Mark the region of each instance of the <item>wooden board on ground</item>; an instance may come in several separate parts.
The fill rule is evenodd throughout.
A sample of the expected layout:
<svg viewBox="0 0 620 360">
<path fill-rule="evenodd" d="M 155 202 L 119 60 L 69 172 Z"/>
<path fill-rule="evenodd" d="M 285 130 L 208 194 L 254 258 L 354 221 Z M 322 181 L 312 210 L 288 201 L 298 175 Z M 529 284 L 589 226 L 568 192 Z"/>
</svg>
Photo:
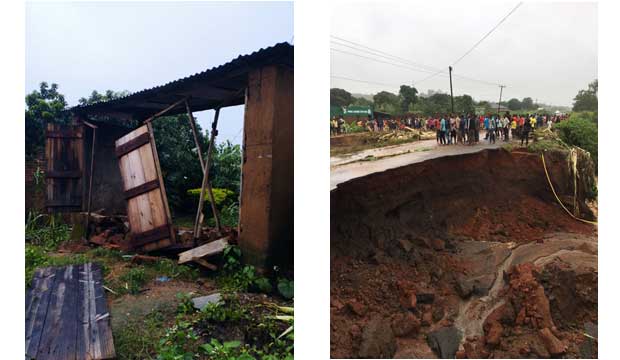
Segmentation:
<svg viewBox="0 0 620 360">
<path fill-rule="evenodd" d="M 156 151 L 152 134 L 148 127 L 144 125 L 118 139 L 115 145 L 127 203 L 127 212 L 130 225 L 131 240 L 129 244 L 132 248 L 141 251 L 151 251 L 167 247 L 174 243 L 174 233 L 160 170 L 158 164 Z"/>
<path fill-rule="evenodd" d="M 228 245 L 230 239 L 230 235 L 225 237 L 184 252 L 179 254 L 179 258 L 178 263 L 181 264 L 205 257 L 206 256 L 217 254 L 222 252 Z"/>
<path fill-rule="evenodd" d="M 26 343 L 26 359 L 112 359 L 116 356 L 110 324 L 109 314 L 103 289 L 101 269 L 97 264 L 88 263 L 81 265 L 70 265 L 63 267 L 40 268 L 35 272 L 31 286 L 26 297 Z"/>
</svg>

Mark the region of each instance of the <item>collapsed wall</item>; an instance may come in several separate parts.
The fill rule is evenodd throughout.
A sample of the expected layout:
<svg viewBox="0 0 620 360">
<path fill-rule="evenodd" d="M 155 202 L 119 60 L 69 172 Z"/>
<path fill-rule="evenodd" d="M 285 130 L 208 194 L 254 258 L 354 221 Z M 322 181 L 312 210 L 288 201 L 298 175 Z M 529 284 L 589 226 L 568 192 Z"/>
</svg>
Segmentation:
<svg viewBox="0 0 620 360">
<path fill-rule="evenodd" d="M 401 238 L 432 237 L 447 238 L 460 235 L 478 240 L 513 241 L 529 241 L 550 230 L 577 231 L 589 228 L 569 217 L 559 206 L 549 187 L 539 155 L 495 149 L 469 154 L 439 158 L 370 175 L 341 184 L 331 192 L 331 254 L 351 254 L 368 255 L 372 248 L 388 246 Z M 565 204 L 573 204 L 574 189 L 572 172 L 567 159 L 567 153 L 558 151 L 545 154 L 548 172 L 557 193 Z M 584 201 L 593 185 L 593 176 L 578 176 L 577 196 L 578 212 L 581 217 L 592 220 L 593 214 Z"/>
</svg>

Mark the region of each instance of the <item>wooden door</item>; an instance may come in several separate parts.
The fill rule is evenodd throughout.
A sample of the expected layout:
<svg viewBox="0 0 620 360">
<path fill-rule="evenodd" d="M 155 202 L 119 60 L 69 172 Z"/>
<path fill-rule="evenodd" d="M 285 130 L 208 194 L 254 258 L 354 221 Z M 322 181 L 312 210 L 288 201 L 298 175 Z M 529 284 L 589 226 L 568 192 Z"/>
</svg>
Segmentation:
<svg viewBox="0 0 620 360">
<path fill-rule="evenodd" d="M 48 212 L 66 212 L 81 211 L 84 197 L 83 177 L 84 161 L 83 155 L 84 138 L 84 130 L 82 125 L 61 125 L 48 123 L 46 133 L 46 157 L 47 161 L 46 172 L 46 207 Z"/>
<path fill-rule="evenodd" d="M 149 123 L 127 134 L 116 141 L 116 154 L 119 159 L 119 163 L 125 198 L 127 202 L 127 212 L 132 236 L 130 246 L 136 250 L 145 251 L 151 251 L 167 247 L 174 243 L 174 234 L 162 176 L 152 130 Z"/>
</svg>

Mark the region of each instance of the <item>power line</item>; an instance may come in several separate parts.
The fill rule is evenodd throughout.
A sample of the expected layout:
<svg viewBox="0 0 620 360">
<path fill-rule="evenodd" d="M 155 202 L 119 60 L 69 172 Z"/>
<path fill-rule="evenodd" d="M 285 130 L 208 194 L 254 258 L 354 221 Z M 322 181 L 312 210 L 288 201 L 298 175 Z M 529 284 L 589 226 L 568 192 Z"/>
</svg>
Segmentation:
<svg viewBox="0 0 620 360">
<path fill-rule="evenodd" d="M 519 2 L 507 15 L 498 22 L 495 26 L 467 51 L 459 58 L 450 65 L 453 66 L 460 61 L 472 51 L 484 40 L 493 32 L 515 11 L 521 6 L 523 2 Z M 426 81 L 432 78 L 445 71 L 446 70 L 439 70 L 439 71 L 417 82 L 418 84 L 422 82 Z"/>
<path fill-rule="evenodd" d="M 378 85 L 385 86 L 398 86 L 405 85 L 405 84 L 385 83 L 370 81 L 363 80 L 334 75 L 330 75 L 331 78 L 334 78 L 338 79 L 351 81 Z"/>
<path fill-rule="evenodd" d="M 330 48 L 330 50 L 354 56 L 370 60 L 381 63 L 387 64 L 398 67 L 418 72 L 431 73 L 432 75 L 420 81 L 414 81 L 415 86 L 425 80 L 437 75 L 439 73 L 433 73 L 427 70 L 413 68 L 405 65 L 387 61 L 382 60 L 367 56 L 362 55 L 347 51 L 339 49 L 334 48 Z M 478 82 L 493 86 L 496 86 L 500 84 L 473 78 L 458 74 L 454 74 L 453 76 L 459 78 L 476 82 Z M 355 49 L 359 51 L 365 51 L 360 49 Z M 443 73 L 443 70 L 438 71 Z M 343 44 L 337 44 L 340 45 L 345 45 Z"/>
<path fill-rule="evenodd" d="M 438 68 L 431 66 L 415 62 L 415 61 L 398 56 L 389 53 L 384 51 L 372 48 L 362 44 L 358 43 L 339 37 L 331 35 L 331 37 L 340 41 L 349 43 L 354 45 L 371 51 L 380 54 L 384 54 L 379 56 L 387 55 L 387 57 L 394 59 L 399 60 L 406 63 L 435 71 L 439 69 Z M 332 40 L 332 42 L 338 44 L 338 43 Z M 343 44 L 338 45 L 348 46 Z M 359 49 L 357 50 L 364 51 Z"/>
<path fill-rule="evenodd" d="M 472 51 L 484 40 L 500 26 L 506 19 L 520 7 L 523 3 L 524 2 L 519 2 L 505 17 L 501 19 L 499 23 L 497 24 L 486 34 L 466 52 L 462 56 L 452 63 L 452 67 L 453 66 L 459 62 Z"/>
<path fill-rule="evenodd" d="M 431 73 L 431 71 L 413 68 L 405 65 L 387 61 L 385 61 L 370 57 L 338 49 L 332 48 L 329 49 L 332 51 L 334 51 L 358 57 L 367 59 L 381 63 L 392 65 L 398 67 L 404 68 L 409 70 L 418 72 Z"/>
</svg>

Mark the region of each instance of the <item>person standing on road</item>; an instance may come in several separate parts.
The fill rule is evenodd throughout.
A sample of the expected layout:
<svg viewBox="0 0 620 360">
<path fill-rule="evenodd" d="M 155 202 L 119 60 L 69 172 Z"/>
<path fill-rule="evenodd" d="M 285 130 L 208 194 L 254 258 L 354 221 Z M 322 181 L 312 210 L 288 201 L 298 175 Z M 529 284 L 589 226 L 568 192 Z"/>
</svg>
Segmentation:
<svg viewBox="0 0 620 360">
<path fill-rule="evenodd" d="M 440 143 L 445 145 L 446 144 L 446 140 L 447 122 L 444 115 L 442 116 L 440 122 Z"/>
<path fill-rule="evenodd" d="M 458 134 L 458 142 L 464 145 L 465 143 L 466 124 L 467 122 L 466 117 L 464 114 L 462 117 L 458 117 L 458 127 L 459 125 Z"/>
<path fill-rule="evenodd" d="M 521 146 L 523 146 L 523 143 L 525 139 L 526 147 L 529 145 L 529 134 L 532 129 L 532 122 L 530 121 L 525 121 L 522 131 L 521 136 Z"/>
<path fill-rule="evenodd" d="M 516 135 L 517 127 L 517 117 L 515 116 L 514 115 L 511 124 L 511 133 L 512 139 L 515 139 Z"/>
<path fill-rule="evenodd" d="M 487 133 L 487 137 L 489 141 L 489 143 L 495 143 L 496 132 L 496 122 L 494 118 L 492 116 L 490 120 L 488 123 Z"/>
<path fill-rule="evenodd" d="M 477 140 L 476 132 L 477 130 L 477 125 L 475 124 L 479 124 L 479 119 L 475 116 L 470 116 L 468 120 L 468 144 L 470 145 L 474 145 L 474 144 Z"/>
</svg>

